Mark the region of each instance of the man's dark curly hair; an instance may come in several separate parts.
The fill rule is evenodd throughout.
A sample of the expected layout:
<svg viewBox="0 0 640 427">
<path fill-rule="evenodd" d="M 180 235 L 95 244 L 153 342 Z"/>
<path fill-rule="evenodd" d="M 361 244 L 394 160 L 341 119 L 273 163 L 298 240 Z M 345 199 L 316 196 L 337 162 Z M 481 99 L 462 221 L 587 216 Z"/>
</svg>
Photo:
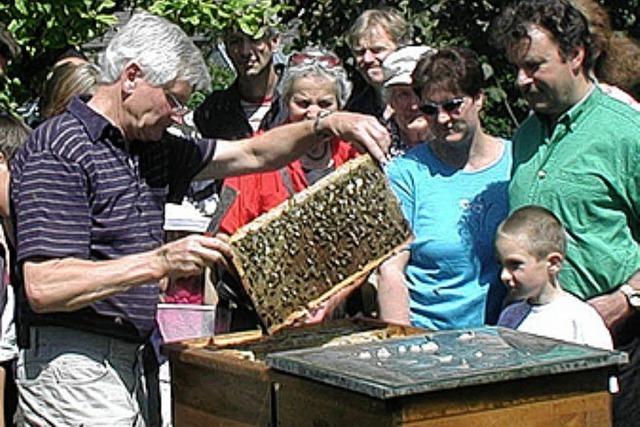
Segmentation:
<svg viewBox="0 0 640 427">
<path fill-rule="evenodd" d="M 436 53 L 424 55 L 417 64 L 412 75 L 413 87 L 414 91 L 420 98 L 424 88 L 447 91 L 457 94 L 463 94 L 474 97 L 480 93 L 485 85 L 484 73 L 477 54 L 473 50 L 463 47 L 440 48 Z"/>
<path fill-rule="evenodd" d="M 499 49 L 503 50 L 509 54 L 509 50 L 516 46 L 523 39 L 529 39 L 527 29 L 533 24 L 542 27 L 550 33 L 559 47 L 559 53 L 564 60 L 571 57 L 576 48 L 583 47 L 585 51 L 585 59 L 583 65 L 584 72 L 588 72 L 592 69 L 595 58 L 595 51 L 593 39 L 589 31 L 587 21 L 582 13 L 566 0 L 522 0 L 506 8 L 498 18 L 493 22 L 491 32 L 491 43 Z"/>
</svg>

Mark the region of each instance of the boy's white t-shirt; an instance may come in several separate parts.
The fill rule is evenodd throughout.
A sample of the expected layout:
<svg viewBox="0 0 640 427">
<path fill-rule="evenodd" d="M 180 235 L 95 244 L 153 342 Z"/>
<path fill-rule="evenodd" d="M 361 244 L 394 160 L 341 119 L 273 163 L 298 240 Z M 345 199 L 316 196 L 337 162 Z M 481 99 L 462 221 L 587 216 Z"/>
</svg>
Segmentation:
<svg viewBox="0 0 640 427">
<path fill-rule="evenodd" d="M 519 302 L 509 306 L 504 311 L 517 308 L 513 306 L 524 304 L 529 305 L 531 310 L 516 330 L 604 349 L 613 349 L 611 336 L 601 317 L 592 306 L 568 293 L 563 292 L 550 303 L 542 305 L 532 305 L 525 301 Z"/>
</svg>

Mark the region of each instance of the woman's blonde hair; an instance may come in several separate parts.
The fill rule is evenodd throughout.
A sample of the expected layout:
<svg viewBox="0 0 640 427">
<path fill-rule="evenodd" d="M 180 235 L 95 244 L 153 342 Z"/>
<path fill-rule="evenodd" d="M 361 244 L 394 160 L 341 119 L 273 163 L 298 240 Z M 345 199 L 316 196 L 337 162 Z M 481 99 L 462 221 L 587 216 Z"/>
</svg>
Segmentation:
<svg viewBox="0 0 640 427">
<path fill-rule="evenodd" d="M 94 65 L 90 63 L 86 63 L 77 65 L 69 62 L 55 66 L 45 83 L 42 96 L 40 100 L 40 113 L 45 119 L 56 115 L 62 113 L 73 96 L 77 95 L 86 94 L 92 95 L 97 87 L 99 76 L 99 69 Z"/>
</svg>

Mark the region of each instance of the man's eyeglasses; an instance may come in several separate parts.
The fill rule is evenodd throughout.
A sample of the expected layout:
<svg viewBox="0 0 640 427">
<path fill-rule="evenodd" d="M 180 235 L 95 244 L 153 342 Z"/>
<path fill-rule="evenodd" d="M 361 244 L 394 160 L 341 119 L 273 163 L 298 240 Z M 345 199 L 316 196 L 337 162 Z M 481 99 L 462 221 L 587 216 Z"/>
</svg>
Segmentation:
<svg viewBox="0 0 640 427">
<path fill-rule="evenodd" d="M 435 116 L 439 113 L 441 108 L 448 114 L 458 114 L 465 101 L 465 97 L 459 97 L 457 98 L 450 99 L 441 103 L 425 102 L 419 107 L 422 112 L 423 113 L 428 116 Z"/>
<path fill-rule="evenodd" d="M 341 64 L 340 58 L 333 54 L 329 53 L 321 52 L 308 51 L 306 52 L 296 52 L 290 55 L 288 62 L 288 66 L 295 65 L 301 65 L 317 63 L 327 68 L 330 68 L 338 66 Z"/>
<path fill-rule="evenodd" d="M 173 113 L 179 115 L 183 115 L 189 112 L 191 110 L 187 106 L 182 103 L 176 96 L 169 91 L 165 90 L 164 92 L 171 107 Z"/>
</svg>

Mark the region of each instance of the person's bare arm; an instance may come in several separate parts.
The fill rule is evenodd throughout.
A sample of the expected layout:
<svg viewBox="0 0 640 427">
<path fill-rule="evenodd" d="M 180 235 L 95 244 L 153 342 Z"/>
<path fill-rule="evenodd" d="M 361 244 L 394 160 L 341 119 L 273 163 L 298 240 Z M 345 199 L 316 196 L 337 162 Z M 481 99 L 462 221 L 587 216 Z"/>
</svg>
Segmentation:
<svg viewBox="0 0 640 427">
<path fill-rule="evenodd" d="M 364 148 L 376 159 L 381 162 L 385 162 L 390 140 L 388 132 L 374 117 L 360 114 L 345 112 L 336 112 L 324 117 L 319 120 L 317 130 L 320 135 L 316 135 L 315 121 L 305 121 L 288 124 L 277 127 L 254 137 L 233 142 L 220 140 L 211 163 L 200 173 L 196 179 L 209 178 L 219 178 L 276 169 L 285 165 L 298 158 L 308 150 L 312 145 L 320 140 L 319 136 L 333 135 L 349 141 L 355 145 Z"/>
<path fill-rule="evenodd" d="M 221 236 L 214 238 L 197 235 L 192 235 L 164 245 L 155 250 L 127 256 L 118 259 L 102 261 L 92 261 L 73 258 L 55 259 L 37 262 L 33 261 L 26 261 L 23 266 L 24 280 L 26 295 L 30 305 L 34 311 L 39 313 L 77 310 L 91 303 L 141 284 L 157 281 L 167 276 L 182 277 L 197 274 L 206 266 L 212 265 L 217 262 L 224 262 L 225 257 L 231 257 L 231 250 L 225 238 Z"/>
<path fill-rule="evenodd" d="M 409 293 L 405 281 L 405 269 L 408 263 L 410 256 L 410 250 L 404 250 L 386 260 L 379 268 L 378 273 L 378 294 L 379 316 L 381 320 L 392 323 L 396 323 L 406 325 L 410 325 L 409 306 Z"/>
<path fill-rule="evenodd" d="M 309 324 L 316 324 L 331 319 L 335 311 L 341 304 L 346 303 L 348 297 L 362 285 L 367 280 L 368 275 L 367 275 L 355 280 L 354 283 L 341 290 L 325 301 L 319 306 L 311 310 L 306 318 L 302 319 L 302 323 Z"/>
</svg>

